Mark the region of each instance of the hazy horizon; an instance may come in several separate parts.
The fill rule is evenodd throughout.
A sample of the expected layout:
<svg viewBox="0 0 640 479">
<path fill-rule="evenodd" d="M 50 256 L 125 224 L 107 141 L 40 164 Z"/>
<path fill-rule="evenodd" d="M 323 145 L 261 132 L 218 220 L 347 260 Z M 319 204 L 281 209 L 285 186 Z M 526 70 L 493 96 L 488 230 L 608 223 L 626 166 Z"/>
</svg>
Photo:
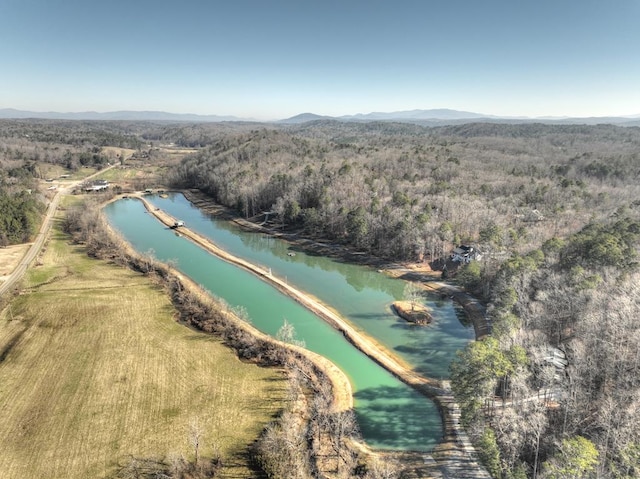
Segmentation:
<svg viewBox="0 0 640 479">
<path fill-rule="evenodd" d="M 221 121 L 241 121 L 276 122 L 307 115 L 317 115 L 321 117 L 340 119 L 361 118 L 365 119 L 369 117 L 378 118 L 374 115 L 386 116 L 390 119 L 409 119 L 405 114 L 413 112 L 449 112 L 454 115 L 439 115 L 414 117 L 418 119 L 449 120 L 463 120 L 467 119 L 471 121 L 480 119 L 493 120 L 550 120 L 564 120 L 610 118 L 635 120 L 640 118 L 640 114 L 574 117 L 566 116 L 545 116 L 531 117 L 522 115 L 514 116 L 501 116 L 480 112 L 471 112 L 463 110 L 453 110 L 445 108 L 417 109 L 399 111 L 379 112 L 370 111 L 343 115 L 324 115 L 308 111 L 295 114 L 285 118 L 259 118 L 210 113 L 177 112 L 158 110 L 116 110 L 98 111 L 94 110 L 72 111 L 47 111 L 25 110 L 8 107 L 0 106 L 0 118 L 47 118 L 51 119 L 76 116 L 80 119 L 85 119 L 94 115 L 111 115 L 120 120 L 128 116 L 116 114 L 129 114 L 130 118 L 143 119 L 147 115 L 152 119 L 163 115 L 174 117 L 184 116 L 188 122 L 191 117 L 213 118 L 215 117 Z M 13 111 L 34 114 L 34 117 L 21 115 L 13 117 L 5 115 L 5 111 Z M 472 114 L 467 117 L 464 113 Z"/>
<path fill-rule="evenodd" d="M 72 0 L 61 2 L 7 0 L 0 5 L 0 54 L 3 59 L 3 73 L 0 77 L 0 107 L 39 112 L 68 112 L 159 111 L 183 114 L 232 116 L 262 120 L 283 119 L 305 112 L 334 116 L 426 109 L 451 109 L 495 116 L 526 117 L 569 117 L 636 116 L 640 113 L 640 64 L 636 61 L 640 35 L 635 23 L 640 15 L 640 2 L 625 0 L 610 5 L 595 0 L 522 4 L 507 1 L 430 3 L 415 0 L 396 2 L 369 1 L 306 3 L 291 1 L 266 2 L 246 0 L 221 5 L 195 0 L 176 2 L 142 0 L 131 3 L 120 0 L 97 4 Z"/>
</svg>

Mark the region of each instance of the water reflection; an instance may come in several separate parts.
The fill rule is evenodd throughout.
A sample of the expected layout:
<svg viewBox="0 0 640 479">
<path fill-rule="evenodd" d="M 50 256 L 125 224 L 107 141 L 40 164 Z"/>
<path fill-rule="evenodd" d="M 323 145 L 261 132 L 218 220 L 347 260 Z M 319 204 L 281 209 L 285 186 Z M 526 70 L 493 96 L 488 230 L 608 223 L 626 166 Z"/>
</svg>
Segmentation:
<svg viewBox="0 0 640 479">
<path fill-rule="evenodd" d="M 297 337 L 305 340 L 307 348 L 328 358 L 344 371 L 350 379 L 355 393 L 355 408 L 365 439 L 370 446 L 383 448 L 428 450 L 435 445 L 442 433 L 442 426 L 437 409 L 433 403 L 404 384 L 355 348 L 337 331 L 293 300 L 250 273 L 215 257 L 184 238 L 178 237 L 145 212 L 140 202 L 120 201 L 104 207 L 109 221 L 140 253 L 154 249 L 156 258 L 163 261 L 174 258 L 177 269 L 232 306 L 242 305 L 248 311 L 252 324 L 268 334 L 275 335 L 285 318 L 294 325 Z M 424 418 L 419 425 L 410 410 Z"/>
<path fill-rule="evenodd" d="M 376 437 L 378 442 L 382 447 L 392 449 L 417 450 L 425 450 L 433 448 L 440 438 L 435 437 L 425 438 L 421 431 L 426 427 L 436 430 L 440 427 L 441 419 L 439 415 L 433 415 L 431 410 L 407 401 L 401 390 L 397 388 L 385 386 L 362 389 L 355 394 L 359 407 L 356 415 L 363 435 Z"/>
<path fill-rule="evenodd" d="M 422 300 L 431 310 L 434 322 L 427 326 L 417 326 L 406 323 L 390 311 L 391 302 L 403 298 L 405 281 L 393 279 L 369 267 L 346 263 L 322 256 L 296 251 L 294 256 L 289 256 L 292 250 L 289 243 L 269 235 L 244 231 L 234 223 L 213 218 L 199 210 L 180 194 L 174 194 L 168 198 L 150 197 L 154 205 L 166 211 L 173 216 L 186 221 L 189 227 L 209 238 L 224 249 L 255 264 L 271 270 L 274 275 L 299 288 L 312 294 L 338 312 L 416 368 L 420 373 L 436 378 L 447 378 L 449 365 L 458 350 L 474 337 L 473 329 L 466 322 L 465 316 L 459 308 L 447 298 L 443 299 L 438 295 L 426 295 Z"/>
</svg>

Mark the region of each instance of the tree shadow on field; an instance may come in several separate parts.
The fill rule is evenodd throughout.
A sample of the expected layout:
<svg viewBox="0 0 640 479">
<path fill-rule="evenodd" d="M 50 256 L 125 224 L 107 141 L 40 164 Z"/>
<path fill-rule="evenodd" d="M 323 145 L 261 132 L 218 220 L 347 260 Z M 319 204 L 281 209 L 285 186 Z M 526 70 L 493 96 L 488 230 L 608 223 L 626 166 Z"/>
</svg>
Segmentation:
<svg viewBox="0 0 640 479">
<path fill-rule="evenodd" d="M 246 447 L 232 452 L 223 458 L 224 468 L 224 477 L 227 479 L 245 479 L 249 477 L 256 479 L 268 479 L 268 477 L 257 464 L 251 450 L 253 445 L 249 445 Z M 251 475 L 247 477 L 247 468 L 251 471 Z"/>
<path fill-rule="evenodd" d="M 209 335 L 205 333 L 202 333 L 198 334 L 192 334 L 186 337 L 187 340 L 197 342 L 208 342 L 221 343 L 221 339 L 214 337 L 216 336 Z"/>
</svg>

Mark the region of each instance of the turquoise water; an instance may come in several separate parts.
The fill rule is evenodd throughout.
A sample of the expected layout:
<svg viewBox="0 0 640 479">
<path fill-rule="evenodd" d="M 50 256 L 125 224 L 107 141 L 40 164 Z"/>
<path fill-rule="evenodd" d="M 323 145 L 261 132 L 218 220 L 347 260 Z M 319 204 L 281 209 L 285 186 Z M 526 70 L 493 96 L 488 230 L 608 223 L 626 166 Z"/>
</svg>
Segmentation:
<svg viewBox="0 0 640 479">
<path fill-rule="evenodd" d="M 414 391 L 357 350 L 338 332 L 293 300 L 251 274 L 213 256 L 161 224 L 147 213 L 141 202 L 133 200 L 121 200 L 105 206 L 105 213 L 109 221 L 137 251 L 144 253 L 150 252 L 161 261 L 174 261 L 176 268 L 231 305 L 245 307 L 255 327 L 273 336 L 282 325 L 285 319 L 295 327 L 298 339 L 304 340 L 307 348 L 330 359 L 348 375 L 354 389 L 356 415 L 365 441 L 373 447 L 392 449 L 427 451 L 433 448 L 442 437 L 441 418 L 434 403 Z"/>
<path fill-rule="evenodd" d="M 403 299 L 404 281 L 391 278 L 371 268 L 337 261 L 329 258 L 292 250 L 288 243 L 268 235 L 244 231 L 233 223 L 209 217 L 193 205 L 181 194 L 172 194 L 168 198 L 148 197 L 153 204 L 175 217 L 185 221 L 190 228 L 209 238 L 220 247 L 236 256 L 271 269 L 272 273 L 298 288 L 311 294 L 333 308 L 355 325 L 396 353 L 422 375 L 434 378 L 449 378 L 449 365 L 457 350 L 462 349 L 474 336 L 473 326 L 465 323 L 466 316 L 459 306 L 448 299 L 441 300 L 437 295 L 426 296 L 422 302 L 431 309 L 435 321 L 427 327 L 409 324 L 392 313 L 390 306 L 393 301 Z"/>
</svg>

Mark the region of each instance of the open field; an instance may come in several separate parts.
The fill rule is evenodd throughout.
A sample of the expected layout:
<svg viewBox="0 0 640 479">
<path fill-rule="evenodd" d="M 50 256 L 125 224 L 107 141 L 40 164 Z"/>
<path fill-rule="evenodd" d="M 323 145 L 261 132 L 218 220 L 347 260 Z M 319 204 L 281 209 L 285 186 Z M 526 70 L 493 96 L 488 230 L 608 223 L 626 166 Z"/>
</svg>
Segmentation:
<svg viewBox="0 0 640 479">
<path fill-rule="evenodd" d="M 138 161 L 134 162 L 130 160 L 123 166 L 119 166 L 99 173 L 95 179 L 102 179 L 118 185 L 125 189 L 145 189 L 148 187 L 156 186 L 160 181 L 166 167 L 152 164 L 144 164 Z"/>
<path fill-rule="evenodd" d="M 29 272 L 23 293 L 0 313 L 0 419 L 0 436 L 4 439 L 0 452 L 0 470 L 4 478 L 44 477 L 51 478 L 108 478 L 133 456 L 141 458 L 181 454 L 191 460 L 194 452 L 189 440 L 190 427 L 196 421 L 202 432 L 200 455 L 209 458 L 217 447 L 225 460 L 224 477 L 251 477 L 242 453 L 276 412 L 284 394 L 285 384 L 278 372 L 242 363 L 214 337 L 191 330 L 173 321 L 175 312 L 166 295 L 144 276 L 85 256 L 82 246 L 68 244 L 68 238 L 55 227 L 40 265 Z"/>
<path fill-rule="evenodd" d="M 117 167 L 99 174 L 97 178 L 107 180 L 113 182 L 118 182 L 136 179 L 152 179 L 157 177 L 158 167 L 151 166 L 143 169 L 126 167 L 125 168 Z"/>
<path fill-rule="evenodd" d="M 102 148 L 102 153 L 109 157 L 110 159 L 114 160 L 120 157 L 128 158 L 134 154 L 136 150 L 130 148 L 126 148 L 107 146 Z"/>
<path fill-rule="evenodd" d="M 8 276 L 18 264 L 30 246 L 29 244 L 20 244 L 18 245 L 12 245 L 4 248 L 0 248 L 0 282 L 4 281 L 6 276 Z"/>
</svg>

